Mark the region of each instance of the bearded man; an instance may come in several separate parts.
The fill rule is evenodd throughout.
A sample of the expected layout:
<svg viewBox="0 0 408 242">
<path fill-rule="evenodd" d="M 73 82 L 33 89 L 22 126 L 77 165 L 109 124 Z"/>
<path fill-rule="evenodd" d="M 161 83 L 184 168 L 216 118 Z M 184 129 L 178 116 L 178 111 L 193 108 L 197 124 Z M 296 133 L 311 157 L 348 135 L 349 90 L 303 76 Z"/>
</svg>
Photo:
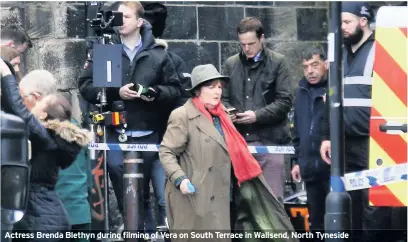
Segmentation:
<svg viewBox="0 0 408 242">
<path fill-rule="evenodd" d="M 369 128 L 371 105 L 371 91 L 375 49 L 374 40 L 374 32 L 370 29 L 370 24 L 374 19 L 374 15 L 370 6 L 364 2 L 343 2 L 341 15 L 343 36 L 344 44 L 343 48 L 344 88 L 344 112 L 345 144 L 345 171 L 346 173 L 368 170 L 369 146 L 370 133 Z M 364 189 L 348 192 L 352 200 L 352 241 L 379 241 L 396 241 L 392 238 L 395 231 L 391 230 L 392 219 L 391 214 L 391 208 L 387 207 L 377 207 L 369 206 L 368 195 L 368 189 Z M 325 119 L 323 123 L 323 141 L 321 145 L 320 151 L 322 159 L 329 164 L 331 164 L 330 154 L 331 150 L 329 126 L 328 103 L 327 100 L 326 105 Z"/>
</svg>

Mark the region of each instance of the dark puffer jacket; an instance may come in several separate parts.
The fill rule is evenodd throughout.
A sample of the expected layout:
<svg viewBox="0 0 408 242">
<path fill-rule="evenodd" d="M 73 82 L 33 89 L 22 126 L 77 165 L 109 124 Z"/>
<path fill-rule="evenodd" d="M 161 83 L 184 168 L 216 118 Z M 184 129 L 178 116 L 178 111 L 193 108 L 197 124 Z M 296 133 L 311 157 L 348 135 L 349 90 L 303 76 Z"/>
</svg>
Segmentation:
<svg viewBox="0 0 408 242">
<path fill-rule="evenodd" d="M 22 220 L 15 225 L 14 230 L 19 231 L 34 232 L 38 231 L 47 232 L 63 232 L 70 229 L 69 219 L 63 206 L 54 189 L 58 176 L 58 170 L 60 166 L 63 169 L 71 165 L 80 151 L 81 146 L 85 146 L 89 141 L 89 136 L 87 131 L 79 129 L 73 124 L 68 121 L 61 122 L 57 121 L 50 121 L 45 124 L 48 128 L 49 137 L 39 137 L 31 139 L 33 155 L 31 161 L 31 171 L 29 196 L 27 210 L 25 215 Z M 46 146 L 40 147 L 36 138 L 43 139 L 42 143 L 46 142 Z M 60 241 L 58 238 L 52 241 Z"/>
<path fill-rule="evenodd" d="M 2 90 L 2 99 L 5 103 L 12 111 L 12 113 L 20 117 L 25 121 L 30 140 L 32 144 L 32 157 L 30 161 L 30 183 L 28 203 L 26 213 L 22 219 L 14 227 L 14 231 L 25 232 L 34 232 L 38 231 L 49 232 L 62 232 L 70 229 L 68 218 L 62 204 L 54 190 L 54 187 L 58 178 L 58 168 L 64 169 L 71 165 L 80 151 L 82 146 L 86 146 L 89 142 L 91 137 L 88 131 L 79 128 L 68 121 L 60 122 L 56 120 L 51 120 L 43 124 L 34 117 L 26 108 L 19 93 L 18 86 L 14 76 L 10 75 L 5 77 L 1 78 Z M 25 241 L 37 241 L 37 238 L 30 240 L 25 239 Z M 49 241 L 60 241 L 61 239 L 50 240 Z"/>
<path fill-rule="evenodd" d="M 159 136 L 160 134 L 160 142 L 167 127 L 168 118 L 173 110 L 184 105 L 191 96 L 191 94 L 185 90 L 191 88 L 191 77 L 190 72 L 187 67 L 184 61 L 180 56 L 175 53 L 168 50 L 168 45 L 166 41 L 162 39 L 156 39 L 156 44 L 163 47 L 166 51 L 170 58 L 174 66 L 176 71 L 182 87 L 180 91 L 181 95 L 177 99 L 168 102 L 162 106 L 162 110 L 165 115 L 163 115 L 162 124 L 160 127 Z"/>
</svg>

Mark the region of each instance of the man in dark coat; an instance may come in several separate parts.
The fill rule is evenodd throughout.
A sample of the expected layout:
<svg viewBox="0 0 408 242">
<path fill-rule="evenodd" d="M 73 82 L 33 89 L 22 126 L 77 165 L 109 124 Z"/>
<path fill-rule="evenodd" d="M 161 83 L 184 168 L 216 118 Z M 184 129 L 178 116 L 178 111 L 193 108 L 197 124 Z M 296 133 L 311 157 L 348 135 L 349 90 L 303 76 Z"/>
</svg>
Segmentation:
<svg viewBox="0 0 408 242">
<path fill-rule="evenodd" d="M 150 23 L 144 20 L 144 9 L 140 2 L 120 2 L 118 11 L 122 12 L 124 17 L 124 23 L 112 36 L 112 42 L 116 44 L 123 44 L 124 48 L 122 53 L 123 79 L 121 88 L 107 88 L 107 97 L 109 105 L 118 100 L 123 100 L 127 114 L 127 135 L 136 138 L 138 142 L 156 144 L 160 143 L 160 132 L 162 128 L 162 121 L 168 118 L 163 110 L 167 103 L 171 103 L 178 99 L 181 93 L 181 85 L 172 61 L 163 48 L 156 44 Z M 110 176 L 118 202 L 119 208 L 123 215 L 123 151 L 108 151 L 108 167 Z M 95 104 L 99 102 L 98 98 L 101 90 L 93 86 L 92 60 L 88 60 L 81 73 L 78 84 L 81 95 L 87 101 Z M 144 164 L 159 165 L 158 154 L 154 152 L 142 152 Z M 109 143 L 118 143 L 119 130 L 107 129 L 107 138 Z M 140 85 L 144 87 L 142 92 L 138 93 Z M 160 212 L 165 215 L 164 205 Z"/>
<path fill-rule="evenodd" d="M 296 99 L 294 113 L 293 144 L 295 149 L 295 164 L 291 172 L 294 180 L 298 182 L 302 180 L 305 182 L 307 194 L 307 202 L 309 214 L 309 219 L 312 231 L 324 231 L 325 200 L 329 190 L 330 166 L 323 161 L 320 155 L 320 144 L 322 140 L 321 128 L 324 111 L 324 104 L 326 100 L 328 69 L 328 64 L 325 52 L 321 48 L 311 47 L 304 51 L 302 58 L 303 62 L 304 78 L 300 79 L 299 86 L 296 91 Z"/>
<path fill-rule="evenodd" d="M 231 115 L 232 120 L 249 145 L 256 146 L 279 145 L 285 145 L 291 142 L 288 118 L 288 114 L 292 105 L 292 83 L 286 58 L 282 55 L 269 49 L 263 44 L 264 38 L 264 32 L 262 24 L 257 18 L 249 17 L 242 20 L 237 28 L 237 32 L 242 50 L 237 54 L 228 58 L 225 65 L 224 74 L 231 77 L 231 82 L 228 84 L 223 92 L 223 103 L 228 108 L 235 108 L 238 113 Z M 255 154 L 254 156 L 258 161 L 262 168 L 264 176 L 275 195 L 282 200 L 285 180 L 284 177 L 284 154 Z"/>
</svg>

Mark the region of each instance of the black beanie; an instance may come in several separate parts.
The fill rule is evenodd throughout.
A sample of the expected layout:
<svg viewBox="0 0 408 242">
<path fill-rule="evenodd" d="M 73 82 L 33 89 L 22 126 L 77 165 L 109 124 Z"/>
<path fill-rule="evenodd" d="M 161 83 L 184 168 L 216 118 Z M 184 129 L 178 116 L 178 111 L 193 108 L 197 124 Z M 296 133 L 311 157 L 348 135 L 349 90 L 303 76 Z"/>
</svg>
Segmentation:
<svg viewBox="0 0 408 242">
<path fill-rule="evenodd" d="M 145 14 L 144 19 L 145 19 L 151 23 L 152 27 L 152 33 L 155 38 L 160 38 L 163 34 L 164 30 L 166 26 L 167 12 L 167 8 L 163 4 L 156 2 L 141 2 L 144 8 L 145 12 Z"/>
<path fill-rule="evenodd" d="M 351 13 L 359 17 L 366 17 L 368 21 L 372 21 L 374 18 L 374 14 L 372 9 L 370 5 L 366 2 L 342 2 L 342 12 L 346 12 Z"/>
</svg>

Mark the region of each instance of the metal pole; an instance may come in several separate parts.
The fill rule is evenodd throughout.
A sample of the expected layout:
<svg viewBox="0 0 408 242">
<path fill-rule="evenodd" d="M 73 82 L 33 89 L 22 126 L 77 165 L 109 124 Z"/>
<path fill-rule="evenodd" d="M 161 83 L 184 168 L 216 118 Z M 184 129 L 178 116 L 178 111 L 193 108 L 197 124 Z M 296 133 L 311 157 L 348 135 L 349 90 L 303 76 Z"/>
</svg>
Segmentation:
<svg viewBox="0 0 408 242">
<path fill-rule="evenodd" d="M 128 151 L 130 152 L 125 152 L 123 181 L 124 211 L 125 211 L 124 218 L 124 233 L 128 232 L 135 233 L 143 233 L 144 229 L 144 221 L 143 200 L 144 196 L 143 192 L 144 188 L 143 171 L 143 160 L 140 152 L 132 151 Z M 142 238 L 130 238 L 124 234 L 124 242 L 142 242 L 145 240 Z"/>
<path fill-rule="evenodd" d="M 330 32 L 328 38 L 329 46 L 328 51 L 328 55 L 330 63 L 329 82 L 330 125 L 331 153 L 331 191 L 326 198 L 325 230 L 330 233 L 345 232 L 350 236 L 351 222 L 351 198 L 345 189 L 344 184 L 341 179 L 344 175 L 345 158 L 344 137 L 343 104 L 343 86 L 342 82 L 343 78 L 342 61 L 342 42 L 341 19 L 341 2 L 330 2 Z M 327 241 L 349 241 L 351 237 L 345 238 L 327 239 Z"/>
<path fill-rule="evenodd" d="M 107 161 L 107 151 L 105 150 L 103 151 L 104 161 L 103 167 L 104 169 L 104 215 L 105 213 L 104 228 L 106 233 L 109 233 L 110 229 L 109 222 L 109 190 L 108 170 Z M 102 114 L 104 110 L 104 108 L 107 104 L 106 92 L 106 88 L 102 88 L 102 90 L 100 98 L 100 113 Z M 103 142 L 107 144 L 107 138 L 105 120 L 103 122 Z M 100 44 L 106 44 L 106 38 L 104 35 L 100 40 Z"/>
<path fill-rule="evenodd" d="M 105 213 L 104 219 L 105 217 L 104 224 L 104 228 L 106 233 L 109 233 L 110 228 L 109 225 L 109 191 L 108 193 L 109 187 L 107 159 L 107 152 L 105 149 L 103 152 L 104 159 L 103 163 L 104 175 L 104 215 Z M 106 128 L 105 124 L 104 126 L 103 124 L 103 142 L 107 144 Z"/>
</svg>

